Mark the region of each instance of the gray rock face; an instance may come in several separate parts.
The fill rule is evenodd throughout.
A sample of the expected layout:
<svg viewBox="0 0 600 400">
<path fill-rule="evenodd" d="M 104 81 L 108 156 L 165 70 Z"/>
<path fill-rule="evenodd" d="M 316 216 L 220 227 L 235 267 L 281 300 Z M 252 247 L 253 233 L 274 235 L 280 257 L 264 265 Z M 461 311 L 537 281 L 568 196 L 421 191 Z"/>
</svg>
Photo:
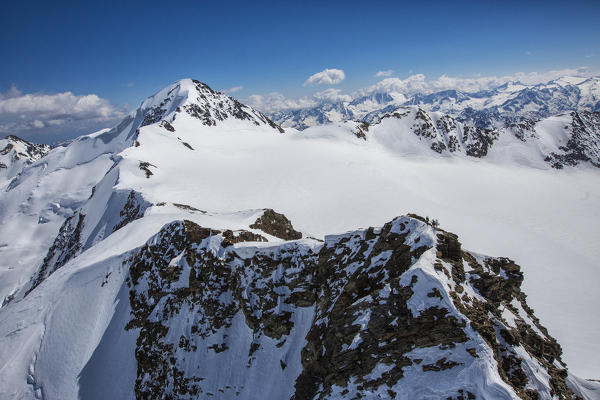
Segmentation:
<svg viewBox="0 0 600 400">
<path fill-rule="evenodd" d="M 571 134 L 566 144 L 560 147 L 560 152 L 553 152 L 548 155 L 546 159 L 554 168 L 561 169 L 565 166 L 574 166 L 584 162 L 588 162 L 595 166 L 600 168 L 600 112 L 585 112 L 571 112 L 572 123 L 564 128 Z"/>
<path fill-rule="evenodd" d="M 302 234 L 294 229 L 290 221 L 282 214 L 278 213 L 271 209 L 265 209 L 263 214 L 250 226 L 250 228 L 263 230 L 262 231 L 276 237 L 286 240 L 294 240 L 302 238 Z"/>
</svg>

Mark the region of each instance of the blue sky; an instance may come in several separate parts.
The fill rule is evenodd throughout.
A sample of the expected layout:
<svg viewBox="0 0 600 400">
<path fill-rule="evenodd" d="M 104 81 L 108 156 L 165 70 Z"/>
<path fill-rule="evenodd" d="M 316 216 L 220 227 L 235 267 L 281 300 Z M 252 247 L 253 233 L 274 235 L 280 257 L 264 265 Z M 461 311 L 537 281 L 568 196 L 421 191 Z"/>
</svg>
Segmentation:
<svg viewBox="0 0 600 400">
<path fill-rule="evenodd" d="M 308 77 L 328 67 L 345 71 L 345 79 L 335 87 L 347 92 L 371 85 L 383 78 L 374 76 L 378 71 L 393 70 L 392 75 L 401 78 L 421 73 L 432 79 L 444 75 L 456 77 L 498 76 L 582 67 L 598 70 L 600 66 L 600 2 L 538 2 L 534 1 L 518 2 L 412 2 L 346 1 L 290 2 L 278 1 L 256 2 L 147 1 L 141 2 L 4 2 L 0 16 L 0 94 L 0 99 L 31 94 L 52 94 L 70 92 L 75 96 L 96 95 L 102 105 L 128 110 L 136 106 L 142 99 L 175 80 L 185 77 L 197 78 L 220 90 L 243 86 L 234 95 L 245 100 L 256 94 L 279 92 L 290 98 L 310 96 L 325 85 L 302 85 Z"/>
</svg>

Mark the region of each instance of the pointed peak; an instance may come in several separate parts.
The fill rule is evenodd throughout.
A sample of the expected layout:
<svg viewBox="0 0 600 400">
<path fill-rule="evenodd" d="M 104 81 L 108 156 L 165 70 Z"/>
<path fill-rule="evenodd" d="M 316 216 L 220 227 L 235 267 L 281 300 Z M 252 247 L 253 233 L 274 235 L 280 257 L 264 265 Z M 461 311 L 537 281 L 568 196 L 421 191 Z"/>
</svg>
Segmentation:
<svg viewBox="0 0 600 400">
<path fill-rule="evenodd" d="M 31 143 L 15 135 L 10 134 L 12 135 L 6 135 L 5 139 L 12 142 L 25 143 Z"/>
<path fill-rule="evenodd" d="M 249 106 L 243 104 L 229 95 L 215 90 L 205 83 L 195 79 L 181 79 L 166 87 L 145 100 L 137 111 L 143 113 L 142 126 L 149 125 L 166 120 L 171 124 L 175 119 L 175 114 L 184 113 L 199 120 L 203 125 L 213 126 L 228 119 L 235 119 L 248 121 L 258 126 L 266 125 L 283 133 L 283 129 L 263 114 Z"/>
<path fill-rule="evenodd" d="M 11 159 L 17 160 L 24 159 L 28 164 L 38 160 L 49 152 L 51 148 L 50 145 L 34 143 L 27 141 L 14 135 L 7 135 L 0 147 L 0 156 L 3 158 L 8 157 Z M 5 161 L 3 165 L 7 164 Z"/>
</svg>

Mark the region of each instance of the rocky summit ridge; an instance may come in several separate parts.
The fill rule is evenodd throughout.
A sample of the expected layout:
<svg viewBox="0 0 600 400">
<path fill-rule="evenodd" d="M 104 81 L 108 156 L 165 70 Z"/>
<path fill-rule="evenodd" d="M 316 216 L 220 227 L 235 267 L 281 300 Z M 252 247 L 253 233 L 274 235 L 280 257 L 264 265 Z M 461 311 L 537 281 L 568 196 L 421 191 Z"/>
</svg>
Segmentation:
<svg viewBox="0 0 600 400">
<path fill-rule="evenodd" d="M 539 323 L 520 289 L 523 277 L 519 267 L 510 259 L 479 256 L 463 250 L 456 235 L 432 227 L 418 215 L 397 218 L 383 226 L 325 238 L 325 243 L 306 241 L 259 247 L 250 246 L 236 247 L 218 230 L 202 227 L 189 221 L 177 221 L 166 226 L 126 262 L 131 266 L 127 281 L 132 317 L 125 329 L 140 329 L 135 353 L 138 363 L 135 390 L 137 398 L 194 398 L 213 395 L 222 398 L 254 398 L 253 381 L 261 369 L 270 373 L 261 380 L 262 391 L 269 398 L 316 399 L 392 398 L 404 399 L 438 397 L 458 399 L 487 398 L 576 398 L 567 383 L 559 345 Z M 226 367 L 230 372 L 225 377 L 213 370 Z"/>
</svg>

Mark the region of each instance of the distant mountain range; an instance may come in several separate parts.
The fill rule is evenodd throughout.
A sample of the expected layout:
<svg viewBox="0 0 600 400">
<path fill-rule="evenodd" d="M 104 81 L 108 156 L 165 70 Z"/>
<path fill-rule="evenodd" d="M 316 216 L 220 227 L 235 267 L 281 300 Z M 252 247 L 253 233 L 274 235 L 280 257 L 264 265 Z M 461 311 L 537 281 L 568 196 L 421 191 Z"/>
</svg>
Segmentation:
<svg viewBox="0 0 600 400">
<path fill-rule="evenodd" d="M 310 126 L 349 120 L 363 120 L 369 122 L 401 106 L 416 105 L 427 111 L 441 112 L 452 116 L 462 122 L 472 124 L 483 128 L 502 127 L 528 120 L 537 120 L 550 116 L 571 111 L 600 111 L 600 77 L 583 78 L 571 77 L 563 77 L 544 84 L 528 85 L 517 82 L 508 82 L 491 90 L 468 92 L 457 90 L 446 90 L 433 93 L 417 93 L 407 98 L 404 94 L 388 90 L 378 89 L 369 93 L 362 92 L 350 101 L 324 101 L 316 106 L 308 108 L 281 110 L 270 114 L 271 118 L 283 127 L 291 127 L 302 130 Z"/>
</svg>

